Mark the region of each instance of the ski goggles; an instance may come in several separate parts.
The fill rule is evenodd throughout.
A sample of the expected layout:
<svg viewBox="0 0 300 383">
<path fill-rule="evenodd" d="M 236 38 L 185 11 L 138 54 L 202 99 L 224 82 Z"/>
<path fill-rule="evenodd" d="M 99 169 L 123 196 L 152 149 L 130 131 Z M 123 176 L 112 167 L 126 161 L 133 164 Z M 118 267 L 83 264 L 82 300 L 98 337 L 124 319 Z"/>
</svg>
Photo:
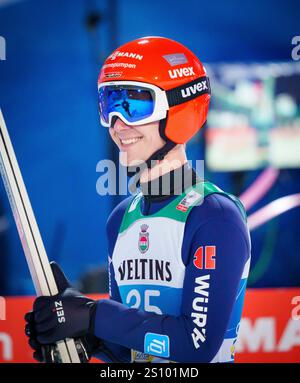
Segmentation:
<svg viewBox="0 0 300 383">
<path fill-rule="evenodd" d="M 187 101 L 206 93 L 210 93 L 209 81 L 207 77 L 202 77 L 182 86 L 165 91 L 154 85 L 142 82 L 126 81 L 114 81 L 101 83 L 98 87 L 99 103 L 99 107 L 101 123 L 104 127 L 110 127 L 112 122 L 112 117 L 118 117 L 124 121 L 127 125 L 139 125 L 161 120 L 166 118 L 169 108 Z"/>
<path fill-rule="evenodd" d="M 127 125 L 137 125 L 144 124 L 165 118 L 168 108 L 168 102 L 164 91 L 154 85 L 137 82 L 120 81 L 116 82 L 108 82 L 100 84 L 98 88 L 100 117 L 102 125 L 106 127 L 111 126 L 111 121 L 114 116 L 121 118 Z"/>
</svg>

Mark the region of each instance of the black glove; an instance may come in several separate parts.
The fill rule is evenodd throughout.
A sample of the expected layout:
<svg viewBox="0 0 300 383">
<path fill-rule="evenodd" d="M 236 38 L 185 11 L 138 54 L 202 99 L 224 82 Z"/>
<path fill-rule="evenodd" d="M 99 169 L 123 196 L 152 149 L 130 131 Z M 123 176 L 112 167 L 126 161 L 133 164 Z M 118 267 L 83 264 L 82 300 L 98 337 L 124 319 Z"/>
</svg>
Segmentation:
<svg viewBox="0 0 300 383">
<path fill-rule="evenodd" d="M 93 335 L 93 324 L 96 308 L 96 301 L 95 301 L 84 296 L 71 286 L 61 269 L 56 263 L 52 262 L 51 267 L 60 293 L 51 297 L 39 297 L 34 301 L 33 311 L 26 314 L 24 319 L 27 323 L 25 327 L 25 332 L 29 339 L 29 344 L 34 350 L 33 356 L 37 361 L 53 362 L 53 350 L 55 347 L 55 342 L 68 338 L 73 338 L 79 340 L 84 348 L 85 354 L 90 358 L 101 346 L 101 340 L 97 338 Z"/>
<path fill-rule="evenodd" d="M 39 362 L 48 362 L 47 358 L 47 354 L 48 356 L 50 350 L 46 350 L 46 347 L 50 347 L 50 348 L 55 345 L 48 345 L 43 347 L 37 340 L 36 338 L 36 334 L 34 328 L 34 316 L 32 311 L 27 313 L 26 312 L 25 319 L 26 323 L 25 328 L 25 335 L 29 338 L 28 341 L 29 346 L 33 349 L 33 358 Z"/>
<path fill-rule="evenodd" d="M 28 338 L 28 342 L 29 346 L 33 349 L 33 358 L 39 362 L 50 363 L 55 363 L 59 360 L 55 357 L 56 348 L 56 344 L 48 344 L 46 345 L 39 343 L 36 337 L 34 326 L 33 312 L 30 312 L 25 315 L 26 324 L 25 329 L 25 333 Z M 78 350 L 81 362 L 88 362 L 92 356 L 101 352 L 105 352 L 105 348 L 102 341 L 96 337 L 91 334 L 87 334 L 87 335 L 80 338 L 74 339 L 76 345 L 80 346 Z"/>
<path fill-rule="evenodd" d="M 35 333 L 38 341 L 43 344 L 50 344 L 68 338 L 76 338 L 93 332 L 91 327 L 93 322 L 92 317 L 94 317 L 96 308 L 96 301 L 85 296 L 71 286 L 69 282 L 60 268 L 56 263 L 52 263 L 51 266 L 58 288 L 59 294 L 52 296 L 40 296 L 35 301 L 33 307 Z"/>
</svg>

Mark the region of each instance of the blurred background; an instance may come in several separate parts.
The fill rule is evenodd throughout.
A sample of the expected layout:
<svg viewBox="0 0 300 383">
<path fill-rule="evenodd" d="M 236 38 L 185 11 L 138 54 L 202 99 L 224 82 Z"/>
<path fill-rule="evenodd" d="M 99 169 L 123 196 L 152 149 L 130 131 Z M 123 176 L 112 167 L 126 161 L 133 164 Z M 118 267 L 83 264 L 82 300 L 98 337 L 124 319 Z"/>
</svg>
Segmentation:
<svg viewBox="0 0 300 383">
<path fill-rule="evenodd" d="M 172 0 L 144 2 L 136 0 L 30 0 L 24 1 L 0 0 L 0 35 L 6 40 L 6 60 L 0 60 L 0 106 L 3 112 L 49 257 L 59 263 L 73 283 L 86 292 L 107 292 L 107 262 L 105 224 L 110 212 L 123 196 L 99 196 L 96 191 L 96 182 L 100 175 L 96 171 L 97 162 L 105 158 L 118 161 L 118 153 L 109 138 L 108 131 L 99 124 L 97 100 L 97 76 L 103 61 L 118 46 L 130 40 L 147 35 L 158 35 L 172 38 L 188 46 L 205 64 L 211 79 L 212 102 L 207 126 L 188 144 L 188 158 L 192 161 L 205 158 L 205 177 L 223 189 L 241 197 L 247 208 L 249 217 L 269 205 L 273 219 L 264 219 L 253 222 L 252 232 L 252 261 L 248 287 L 257 288 L 300 287 L 300 213 L 299 204 L 300 182 L 300 60 L 300 49 L 297 58 L 292 60 L 293 37 L 300 34 L 299 23 L 300 3 L 292 0 L 241 2 L 237 0 L 200 2 L 195 0 Z M 10 296 L 35 294 L 4 188 L 0 181 L 0 295 Z M 281 198 L 291 196 L 291 204 Z"/>
</svg>

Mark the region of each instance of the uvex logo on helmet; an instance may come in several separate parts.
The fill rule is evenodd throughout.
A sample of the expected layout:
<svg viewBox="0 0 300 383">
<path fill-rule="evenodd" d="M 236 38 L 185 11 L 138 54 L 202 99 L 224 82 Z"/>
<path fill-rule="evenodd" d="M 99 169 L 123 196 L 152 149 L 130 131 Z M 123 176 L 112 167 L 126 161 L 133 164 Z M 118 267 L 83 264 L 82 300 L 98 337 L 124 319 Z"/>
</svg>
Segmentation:
<svg viewBox="0 0 300 383">
<path fill-rule="evenodd" d="M 183 98 L 186 98 L 191 96 L 192 95 L 197 95 L 195 94 L 205 91 L 203 90 L 208 90 L 208 87 L 207 80 L 202 80 L 204 81 L 199 81 L 199 82 L 193 85 L 188 87 L 181 90 L 181 94 Z"/>
<path fill-rule="evenodd" d="M 168 71 L 170 78 L 174 79 L 175 78 L 182 77 L 195 76 L 194 68 L 192 67 L 185 67 L 183 68 L 176 69 L 170 70 Z"/>
</svg>

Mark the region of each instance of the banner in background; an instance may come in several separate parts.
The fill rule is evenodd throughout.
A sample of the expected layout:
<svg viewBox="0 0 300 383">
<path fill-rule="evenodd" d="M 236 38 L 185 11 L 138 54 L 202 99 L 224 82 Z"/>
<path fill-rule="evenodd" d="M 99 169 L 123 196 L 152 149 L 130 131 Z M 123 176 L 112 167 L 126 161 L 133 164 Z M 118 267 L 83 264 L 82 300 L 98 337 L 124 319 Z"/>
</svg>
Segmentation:
<svg viewBox="0 0 300 383">
<path fill-rule="evenodd" d="M 236 362 L 296 362 L 300 363 L 300 289 L 248 289 L 246 294 L 245 303 L 238 341 L 236 347 Z M 32 352 L 27 343 L 27 339 L 24 334 L 24 314 L 32 309 L 33 297 L 10 297 L 1 300 L 0 331 L 0 362 L 33 362 L 32 356 Z M 96 298 L 104 298 L 107 296 L 101 296 L 97 295 Z"/>
<path fill-rule="evenodd" d="M 245 302 L 239 335 L 238 341 L 236 347 L 236 362 L 246 362 L 285 363 L 300 363 L 300 289 L 290 289 L 248 289 L 246 293 Z"/>
</svg>

